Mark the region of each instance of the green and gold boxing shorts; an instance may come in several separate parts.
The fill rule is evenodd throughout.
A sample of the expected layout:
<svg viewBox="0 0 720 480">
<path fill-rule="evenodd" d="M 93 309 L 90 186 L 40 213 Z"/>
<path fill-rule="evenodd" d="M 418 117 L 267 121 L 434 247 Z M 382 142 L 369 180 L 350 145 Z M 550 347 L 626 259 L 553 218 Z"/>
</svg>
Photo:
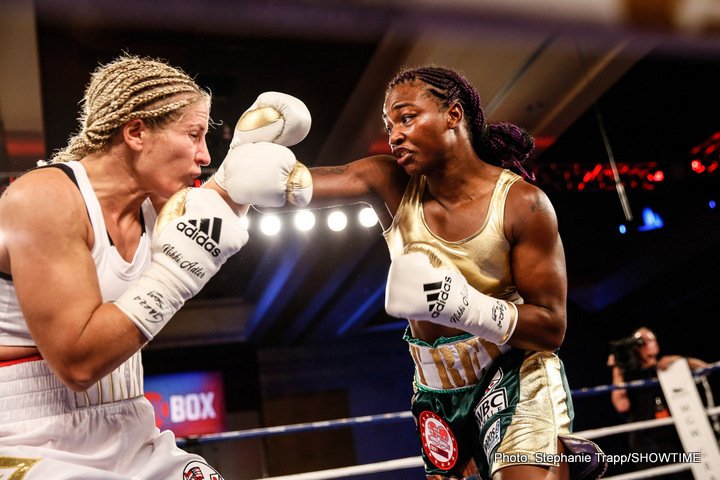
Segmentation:
<svg viewBox="0 0 720 480">
<path fill-rule="evenodd" d="M 407 337 L 416 366 L 415 391 L 412 401 L 412 409 L 421 443 L 427 479 L 446 479 L 489 480 L 495 471 L 513 465 L 533 465 L 558 466 L 560 462 L 568 462 L 572 479 L 598 478 L 604 471 L 606 464 L 598 446 L 592 442 L 572 435 L 573 405 L 562 362 L 553 352 L 531 352 L 515 349 L 495 353 L 493 361 L 485 368 L 474 368 L 480 372 L 477 383 L 447 389 L 448 377 L 463 378 L 451 372 L 469 365 L 478 367 L 482 363 L 478 358 L 487 358 L 488 345 L 472 336 L 465 336 L 443 339 L 432 346 Z M 558 440 L 563 441 L 564 451 L 558 451 Z M 439 379 L 435 384 L 422 383 L 433 378 Z M 436 361 L 421 362 L 422 357 Z"/>
</svg>

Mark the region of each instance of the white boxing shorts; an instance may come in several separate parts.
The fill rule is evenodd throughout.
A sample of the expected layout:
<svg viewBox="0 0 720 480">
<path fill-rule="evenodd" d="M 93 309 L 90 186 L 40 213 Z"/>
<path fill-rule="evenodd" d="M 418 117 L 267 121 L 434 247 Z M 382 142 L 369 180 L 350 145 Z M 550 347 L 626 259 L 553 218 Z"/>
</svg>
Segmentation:
<svg viewBox="0 0 720 480">
<path fill-rule="evenodd" d="M 43 360 L 31 361 L 0 367 L 0 478 L 16 480 L 159 480 L 188 480 L 199 479 L 222 480 L 222 476 L 199 456 L 185 452 L 176 446 L 174 434 L 170 431 L 161 432 L 156 426 L 153 407 L 142 393 L 142 368 L 138 354 L 91 388 L 81 393 L 71 391 L 51 372 Z"/>
</svg>

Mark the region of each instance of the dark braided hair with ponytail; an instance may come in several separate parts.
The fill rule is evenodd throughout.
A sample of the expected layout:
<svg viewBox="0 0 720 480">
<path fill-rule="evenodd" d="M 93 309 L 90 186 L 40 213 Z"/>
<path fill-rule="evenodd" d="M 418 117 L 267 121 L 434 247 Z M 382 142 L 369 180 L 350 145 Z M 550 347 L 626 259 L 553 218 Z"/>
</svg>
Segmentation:
<svg viewBox="0 0 720 480">
<path fill-rule="evenodd" d="M 418 80 L 429 85 L 428 91 L 439 100 L 441 107 L 447 109 L 457 101 L 463 108 L 473 148 L 482 160 L 497 166 L 515 166 L 523 176 L 534 180 L 534 176 L 523 168 L 522 163 L 528 159 L 534 148 L 534 139 L 529 133 L 517 125 L 505 122 L 495 123 L 487 123 L 480 102 L 479 94 L 466 78 L 452 69 L 432 65 L 401 70 L 388 84 L 386 95 L 397 85 Z"/>
</svg>

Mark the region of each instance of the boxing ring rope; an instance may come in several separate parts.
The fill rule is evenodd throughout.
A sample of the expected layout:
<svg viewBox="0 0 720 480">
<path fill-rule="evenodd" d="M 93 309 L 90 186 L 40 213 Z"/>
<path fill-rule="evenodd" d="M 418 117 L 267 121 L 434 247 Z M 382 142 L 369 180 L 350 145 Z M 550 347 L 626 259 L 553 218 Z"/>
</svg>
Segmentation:
<svg viewBox="0 0 720 480">
<path fill-rule="evenodd" d="M 265 477 L 255 480 L 318 480 L 343 478 L 348 476 L 392 471 L 410 468 L 420 468 L 424 465 L 420 456 L 392 460 L 304 473 L 271 477 Z M 253 438 L 284 433 L 313 430 L 319 428 L 338 428 L 346 426 L 373 422 L 372 416 L 367 416 L 334 421 L 318 422 L 311 422 L 264 429 L 255 429 L 228 433 L 234 433 L 231 439 L 244 438 Z M 627 432 L 643 428 L 653 428 L 673 424 L 673 419 L 670 417 L 622 424 L 614 426 L 576 432 L 576 435 L 589 439 L 593 439 Z M 629 480 L 649 478 L 656 476 L 688 470 L 690 466 L 687 462 L 650 468 L 639 472 L 635 472 L 604 478 L 610 480 Z M 382 415 L 382 421 L 397 420 L 413 417 L 409 412 L 401 412 L 397 414 L 388 414 Z M 221 435 L 208 435 L 203 437 L 214 437 L 210 441 L 219 441 L 229 438 Z M 720 407 L 716 407 L 707 410 L 708 415 L 720 414 Z"/>
<path fill-rule="evenodd" d="M 409 468 L 421 468 L 423 465 L 422 457 L 419 456 L 369 464 L 318 471 L 297 474 L 259 478 L 254 480 L 323 480 L 343 478 L 348 476 L 393 471 Z M 684 471 L 690 468 L 689 464 L 683 463 L 650 468 L 642 471 L 618 475 L 610 477 L 603 477 L 603 480 L 633 480 L 642 479 Z"/>
<path fill-rule="evenodd" d="M 398 412 L 322 421 L 318 421 L 201 435 L 177 439 L 177 444 L 182 447 L 194 446 L 215 442 L 255 438 L 317 430 L 338 428 L 368 424 L 379 424 L 413 419 L 411 411 Z M 410 468 L 421 468 L 423 464 L 422 458 L 418 456 L 311 472 L 271 477 L 264 477 L 255 480 L 318 480 L 343 478 L 348 476 L 392 471 Z M 626 423 L 573 433 L 590 440 L 647 428 L 654 428 L 675 424 L 672 417 Z M 570 390 L 573 399 L 596 395 L 618 389 L 634 389 L 659 385 L 657 378 L 647 380 L 637 380 L 617 385 L 611 384 Z M 603 478 L 615 480 L 629 480 L 642 479 L 684 471 L 690 469 L 690 463 L 677 463 L 655 467 L 644 470 Z M 692 371 L 696 383 L 709 374 L 720 369 L 720 360 L 706 367 Z M 711 406 L 705 410 L 709 417 L 720 415 L 720 406 Z M 712 404 L 712 395 L 708 400 Z"/>
</svg>

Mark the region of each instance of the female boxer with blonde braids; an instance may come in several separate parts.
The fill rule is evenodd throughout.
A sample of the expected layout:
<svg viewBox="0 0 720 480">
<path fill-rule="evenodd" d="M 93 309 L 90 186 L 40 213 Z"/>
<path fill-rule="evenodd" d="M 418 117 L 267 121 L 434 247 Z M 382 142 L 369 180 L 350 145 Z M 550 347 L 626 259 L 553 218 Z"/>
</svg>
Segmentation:
<svg viewBox="0 0 720 480">
<path fill-rule="evenodd" d="M 386 291 L 386 309 L 389 314 L 410 320 L 406 336 L 416 368 L 412 407 L 420 437 L 427 479 L 531 479 L 592 478 L 600 475 L 604 466 L 597 463 L 595 444 L 571 435 L 573 411 L 562 365 L 555 353 L 562 343 L 566 326 L 566 276 L 564 255 L 554 210 L 545 193 L 505 167 L 519 167 L 534 148 L 531 136 L 515 125 L 486 123 L 476 90 L 457 71 L 431 66 L 401 71 L 387 86 L 383 114 L 393 156 L 370 156 L 342 166 L 311 168 L 314 188 L 312 207 L 360 200 L 371 204 L 380 218 L 392 260 Z"/>
<path fill-rule="evenodd" d="M 8 187 L 0 201 L 0 469 L 2 478 L 30 480 L 61 479 L 153 479 L 222 478 L 201 457 L 178 450 L 172 432 L 158 432 L 152 406 L 144 397 L 140 349 L 158 333 L 185 301 L 197 293 L 229 257 L 242 247 L 249 237 L 238 217 L 247 207 L 223 199 L 246 200 L 228 175 L 211 180 L 201 188 L 188 189 L 211 161 L 205 139 L 209 124 L 210 98 L 188 75 L 162 61 L 126 55 L 96 69 L 83 98 L 78 134 L 44 166 L 27 172 Z M 250 157 L 271 171 L 271 156 L 279 152 L 290 169 L 295 159 L 284 146 L 258 143 L 231 150 L 224 163 L 236 164 Z M 156 224 L 156 210 L 169 198 Z"/>
</svg>

